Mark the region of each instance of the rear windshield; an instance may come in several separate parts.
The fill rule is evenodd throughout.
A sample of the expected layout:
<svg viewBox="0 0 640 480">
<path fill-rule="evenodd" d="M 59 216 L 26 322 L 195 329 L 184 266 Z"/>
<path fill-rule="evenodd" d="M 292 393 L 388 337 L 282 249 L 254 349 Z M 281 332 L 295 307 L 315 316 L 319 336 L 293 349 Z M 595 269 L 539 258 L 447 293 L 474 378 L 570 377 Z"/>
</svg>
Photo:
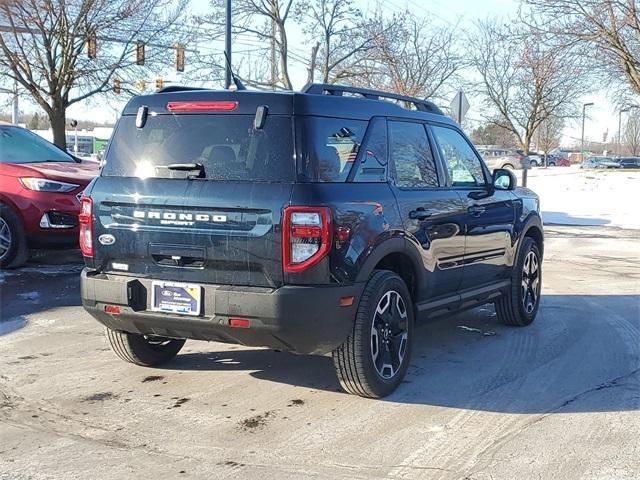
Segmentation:
<svg viewBox="0 0 640 480">
<path fill-rule="evenodd" d="M 288 116 L 268 115 L 263 128 L 258 130 L 253 128 L 255 115 L 149 115 L 144 128 L 138 129 L 135 125 L 135 116 L 125 116 L 121 118 L 106 156 L 102 176 L 119 176 L 149 178 L 184 178 L 188 172 L 170 170 L 164 167 L 173 164 L 200 163 L 204 168 L 204 178 L 220 180 L 284 182 L 295 179 L 292 119 Z"/>
</svg>

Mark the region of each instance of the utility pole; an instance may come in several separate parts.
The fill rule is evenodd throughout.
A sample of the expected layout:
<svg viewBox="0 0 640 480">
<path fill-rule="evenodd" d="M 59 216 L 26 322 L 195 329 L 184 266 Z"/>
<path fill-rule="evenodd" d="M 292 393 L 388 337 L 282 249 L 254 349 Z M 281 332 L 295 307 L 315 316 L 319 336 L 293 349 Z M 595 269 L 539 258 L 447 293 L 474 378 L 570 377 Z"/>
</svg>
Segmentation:
<svg viewBox="0 0 640 480">
<path fill-rule="evenodd" d="M 276 28 L 275 18 L 276 12 L 276 0 L 271 0 L 272 17 L 271 22 L 271 80 L 272 90 L 275 91 L 276 87 L 277 67 L 276 66 L 276 44 L 275 40 Z"/>
<path fill-rule="evenodd" d="M 231 66 L 232 49 L 231 44 L 231 0 L 226 0 L 226 7 L 225 38 L 225 53 L 226 57 L 225 80 L 225 89 L 229 89 L 231 82 L 232 77 Z"/>
<path fill-rule="evenodd" d="M 622 108 L 619 113 L 618 138 L 618 152 L 616 152 L 620 155 L 622 151 L 622 129 L 621 131 L 622 125 L 622 114 L 625 113 L 629 112 L 630 108 Z"/>
<path fill-rule="evenodd" d="M 17 126 L 19 119 L 19 105 L 18 88 L 18 84 L 17 80 L 14 80 L 13 88 L 10 89 L 0 88 L 0 93 L 4 93 L 12 95 L 12 114 L 11 123 Z"/>
<path fill-rule="evenodd" d="M 17 80 L 14 80 L 13 95 L 13 99 L 12 120 L 12 124 L 17 125 L 18 125 L 19 117 L 19 105 L 18 88 L 18 84 Z"/>
<path fill-rule="evenodd" d="M 595 104 L 592 102 L 588 103 L 584 103 L 583 105 L 582 118 L 582 123 L 581 144 L 581 150 L 580 154 L 581 162 L 584 161 L 584 136 L 585 124 L 586 108 Z"/>
</svg>

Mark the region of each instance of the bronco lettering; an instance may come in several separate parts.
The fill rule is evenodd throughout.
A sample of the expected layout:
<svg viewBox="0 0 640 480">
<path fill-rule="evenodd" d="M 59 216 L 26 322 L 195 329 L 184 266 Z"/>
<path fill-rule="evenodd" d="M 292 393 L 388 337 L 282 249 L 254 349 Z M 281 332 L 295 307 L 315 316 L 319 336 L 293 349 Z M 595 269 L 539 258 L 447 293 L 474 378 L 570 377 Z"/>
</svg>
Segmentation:
<svg viewBox="0 0 640 480">
<path fill-rule="evenodd" d="M 190 213 L 161 212 L 157 211 L 148 211 L 148 212 L 137 210 L 133 210 L 133 217 L 137 219 L 173 220 L 183 221 L 179 224 L 189 224 L 188 221 L 192 224 L 194 220 L 198 222 L 206 222 L 223 223 L 227 221 L 227 216 L 219 214 L 214 215 L 199 213 L 194 214 Z"/>
</svg>

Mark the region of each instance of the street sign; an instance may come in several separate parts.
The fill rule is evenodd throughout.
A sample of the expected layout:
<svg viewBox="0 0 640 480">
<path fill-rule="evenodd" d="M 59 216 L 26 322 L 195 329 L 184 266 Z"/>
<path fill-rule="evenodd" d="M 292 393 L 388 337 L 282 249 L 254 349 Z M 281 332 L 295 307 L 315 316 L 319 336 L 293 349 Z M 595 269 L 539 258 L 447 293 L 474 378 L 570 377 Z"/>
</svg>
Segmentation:
<svg viewBox="0 0 640 480">
<path fill-rule="evenodd" d="M 464 118 L 470 107 L 470 105 L 466 96 L 461 89 L 456 95 L 452 101 L 450 105 L 451 114 L 452 118 L 460 124 Z"/>
</svg>

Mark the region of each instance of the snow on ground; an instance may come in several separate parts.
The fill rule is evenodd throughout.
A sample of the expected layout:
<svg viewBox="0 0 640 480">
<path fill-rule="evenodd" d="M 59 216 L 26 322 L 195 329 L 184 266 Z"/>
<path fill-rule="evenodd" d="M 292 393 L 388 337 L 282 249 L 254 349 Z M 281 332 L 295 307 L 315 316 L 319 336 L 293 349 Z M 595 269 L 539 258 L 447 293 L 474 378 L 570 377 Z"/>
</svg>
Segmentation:
<svg viewBox="0 0 640 480">
<path fill-rule="evenodd" d="M 528 174 L 528 187 L 540 196 L 544 223 L 564 225 L 610 226 L 633 229 L 640 229 L 640 171 L 622 170 L 583 170 L 575 166 L 570 167 L 551 167 L 547 169 L 539 168 L 530 170 Z"/>
</svg>

